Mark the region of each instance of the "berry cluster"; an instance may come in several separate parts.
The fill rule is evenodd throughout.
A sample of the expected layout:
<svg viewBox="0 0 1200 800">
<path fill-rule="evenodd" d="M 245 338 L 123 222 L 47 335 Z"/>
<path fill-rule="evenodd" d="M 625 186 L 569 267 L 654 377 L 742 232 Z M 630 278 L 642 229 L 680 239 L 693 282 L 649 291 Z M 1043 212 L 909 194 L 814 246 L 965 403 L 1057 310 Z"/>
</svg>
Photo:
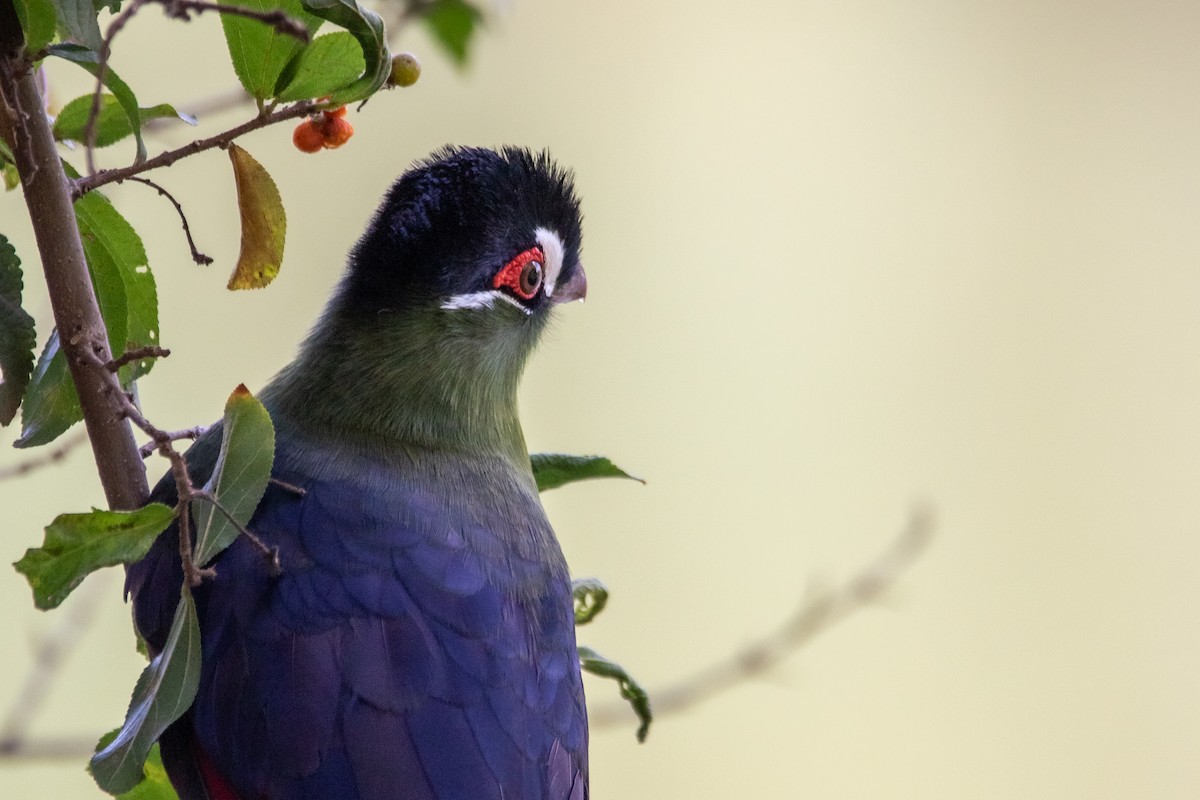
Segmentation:
<svg viewBox="0 0 1200 800">
<path fill-rule="evenodd" d="M 315 153 L 321 150 L 338 148 L 347 142 L 354 132 L 353 126 L 345 119 L 346 107 L 340 106 L 306 118 L 294 129 L 293 142 L 296 148 L 306 153 Z"/>
</svg>

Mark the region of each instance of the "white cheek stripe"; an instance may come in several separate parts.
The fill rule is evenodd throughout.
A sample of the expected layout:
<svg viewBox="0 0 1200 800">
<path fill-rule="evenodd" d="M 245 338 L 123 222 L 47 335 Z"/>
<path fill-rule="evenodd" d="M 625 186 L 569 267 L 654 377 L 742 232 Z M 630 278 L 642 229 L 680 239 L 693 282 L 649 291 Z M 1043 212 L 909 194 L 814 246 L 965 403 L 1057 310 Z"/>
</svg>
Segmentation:
<svg viewBox="0 0 1200 800">
<path fill-rule="evenodd" d="M 540 227 L 535 230 L 535 239 L 541 247 L 545 256 L 544 291 L 547 297 L 551 297 L 555 290 L 557 281 L 562 270 L 565 253 L 563 244 L 559 236 L 553 231 Z"/>
<path fill-rule="evenodd" d="M 440 307 L 447 310 L 472 309 L 483 309 L 493 307 L 497 299 L 508 302 L 528 315 L 532 312 L 516 300 L 500 290 L 487 290 L 477 292 L 467 293 L 451 296 Z"/>
</svg>

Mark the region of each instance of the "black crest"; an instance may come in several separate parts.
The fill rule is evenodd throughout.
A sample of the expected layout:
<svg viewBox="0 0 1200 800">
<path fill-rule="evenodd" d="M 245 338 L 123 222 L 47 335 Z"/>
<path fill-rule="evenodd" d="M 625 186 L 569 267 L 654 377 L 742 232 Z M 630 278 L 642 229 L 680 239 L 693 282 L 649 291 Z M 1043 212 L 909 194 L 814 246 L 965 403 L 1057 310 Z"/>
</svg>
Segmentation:
<svg viewBox="0 0 1200 800">
<path fill-rule="evenodd" d="M 555 231 L 564 242 L 564 276 L 568 276 L 578 263 L 581 240 L 581 216 L 571 174 L 555 165 L 546 152 L 535 153 L 523 148 L 507 147 L 497 151 L 482 148 L 446 147 L 418 164 L 396 180 L 352 254 L 343 297 L 359 308 L 397 307 L 491 287 L 490 278 L 515 254 L 534 245 L 534 232 L 539 226 Z"/>
</svg>

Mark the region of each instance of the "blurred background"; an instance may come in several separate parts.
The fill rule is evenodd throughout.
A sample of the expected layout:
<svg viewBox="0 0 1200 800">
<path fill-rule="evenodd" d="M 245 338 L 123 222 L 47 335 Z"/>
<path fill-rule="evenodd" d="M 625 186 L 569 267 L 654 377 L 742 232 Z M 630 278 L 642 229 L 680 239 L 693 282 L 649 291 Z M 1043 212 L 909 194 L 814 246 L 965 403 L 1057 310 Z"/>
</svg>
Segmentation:
<svg viewBox="0 0 1200 800">
<path fill-rule="evenodd" d="M 445 143 L 546 147 L 575 170 L 586 213 L 587 304 L 566 309 L 529 370 L 521 399 L 530 449 L 605 454 L 649 482 L 591 482 L 545 495 L 575 575 L 601 577 L 612 591 L 608 609 L 580 639 L 628 667 L 653 693 L 771 633 L 814 587 L 836 587 L 884 551 L 920 502 L 936 512 L 935 542 L 882 602 L 848 618 L 767 673 L 656 723 L 640 746 L 631 721 L 593 731 L 592 781 L 595 798 L 1191 798 L 1200 796 L 1200 352 L 1200 6 L 1187 2 L 664 2 L 630 5 L 522 0 L 490 17 L 461 73 L 414 27 L 396 43 L 424 61 L 418 85 L 378 97 L 350 117 L 358 132 L 345 148 L 309 156 L 292 149 L 289 124 L 251 134 L 242 143 L 276 178 L 289 212 L 288 254 L 279 280 L 263 292 L 226 292 L 240 234 L 228 158 L 216 150 L 153 175 L 182 201 L 208 269 L 192 265 L 173 209 L 144 186 L 108 191 L 144 238 L 160 291 L 163 343 L 175 352 L 141 383 L 142 402 L 158 426 L 177 429 L 215 420 L 234 385 L 260 386 L 290 357 L 336 281 L 345 255 L 391 180 L 414 159 Z M 0 568 L 0 712 L 17 702 L 37 644 L 75 615 L 97 612 L 32 726 L 31 735 L 94 738 L 120 722 L 139 668 L 116 570 L 94 577 L 56 613 L 36 613 L 22 577 Z M 113 63 L 147 105 L 167 100 L 181 107 L 236 85 L 216 18 L 170 24 L 148 8 L 124 32 Z M 16 561 L 56 513 L 103 504 L 88 451 L 78 448 L 62 464 L 0 483 L 0 561 Z M 71 762 L 0 762 L 0 797 L 98 798 L 81 758 Z M 24 206 L 15 193 L 0 198 L 0 226 L 26 261 L 28 307 L 50 326 Z M 91 86 L 63 63 L 50 76 L 59 106 Z M 187 142 L 198 132 L 175 125 L 149 140 L 151 153 Z M 201 133 L 223 130 L 246 116 L 245 108 L 204 118 Z M 0 433 L 0 468 L 22 460 L 8 429 Z M 597 680 L 588 686 L 593 706 L 614 702 L 615 687 Z M 102 153 L 111 166 L 131 157 L 129 141 Z"/>
</svg>

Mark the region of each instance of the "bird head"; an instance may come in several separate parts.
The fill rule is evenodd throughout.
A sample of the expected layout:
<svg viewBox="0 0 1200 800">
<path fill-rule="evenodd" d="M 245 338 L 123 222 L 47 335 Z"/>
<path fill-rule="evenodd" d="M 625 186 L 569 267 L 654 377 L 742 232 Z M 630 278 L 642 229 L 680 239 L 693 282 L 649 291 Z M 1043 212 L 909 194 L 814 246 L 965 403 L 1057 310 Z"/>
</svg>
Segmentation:
<svg viewBox="0 0 1200 800">
<path fill-rule="evenodd" d="M 581 217 L 570 174 L 554 165 L 547 154 L 520 149 L 445 148 L 397 179 L 352 255 L 339 302 L 355 314 L 417 314 L 444 319 L 448 332 L 518 329 L 537 335 L 554 304 L 584 298 L 587 281 L 580 263 Z"/>
<path fill-rule="evenodd" d="M 556 305 L 585 297 L 586 280 L 580 260 L 581 217 L 571 175 L 554 164 L 548 155 L 517 148 L 489 149 L 450 147 L 415 165 L 394 183 L 350 256 L 347 273 L 296 363 L 282 374 L 270 394 L 284 396 L 284 403 L 321 426 L 356 424 L 367 432 L 395 431 L 404 440 L 462 447 L 499 438 L 516 450 L 524 448 L 516 418 L 516 389 L 525 362 Z M 348 422 L 346 409 L 356 412 Z"/>
</svg>

